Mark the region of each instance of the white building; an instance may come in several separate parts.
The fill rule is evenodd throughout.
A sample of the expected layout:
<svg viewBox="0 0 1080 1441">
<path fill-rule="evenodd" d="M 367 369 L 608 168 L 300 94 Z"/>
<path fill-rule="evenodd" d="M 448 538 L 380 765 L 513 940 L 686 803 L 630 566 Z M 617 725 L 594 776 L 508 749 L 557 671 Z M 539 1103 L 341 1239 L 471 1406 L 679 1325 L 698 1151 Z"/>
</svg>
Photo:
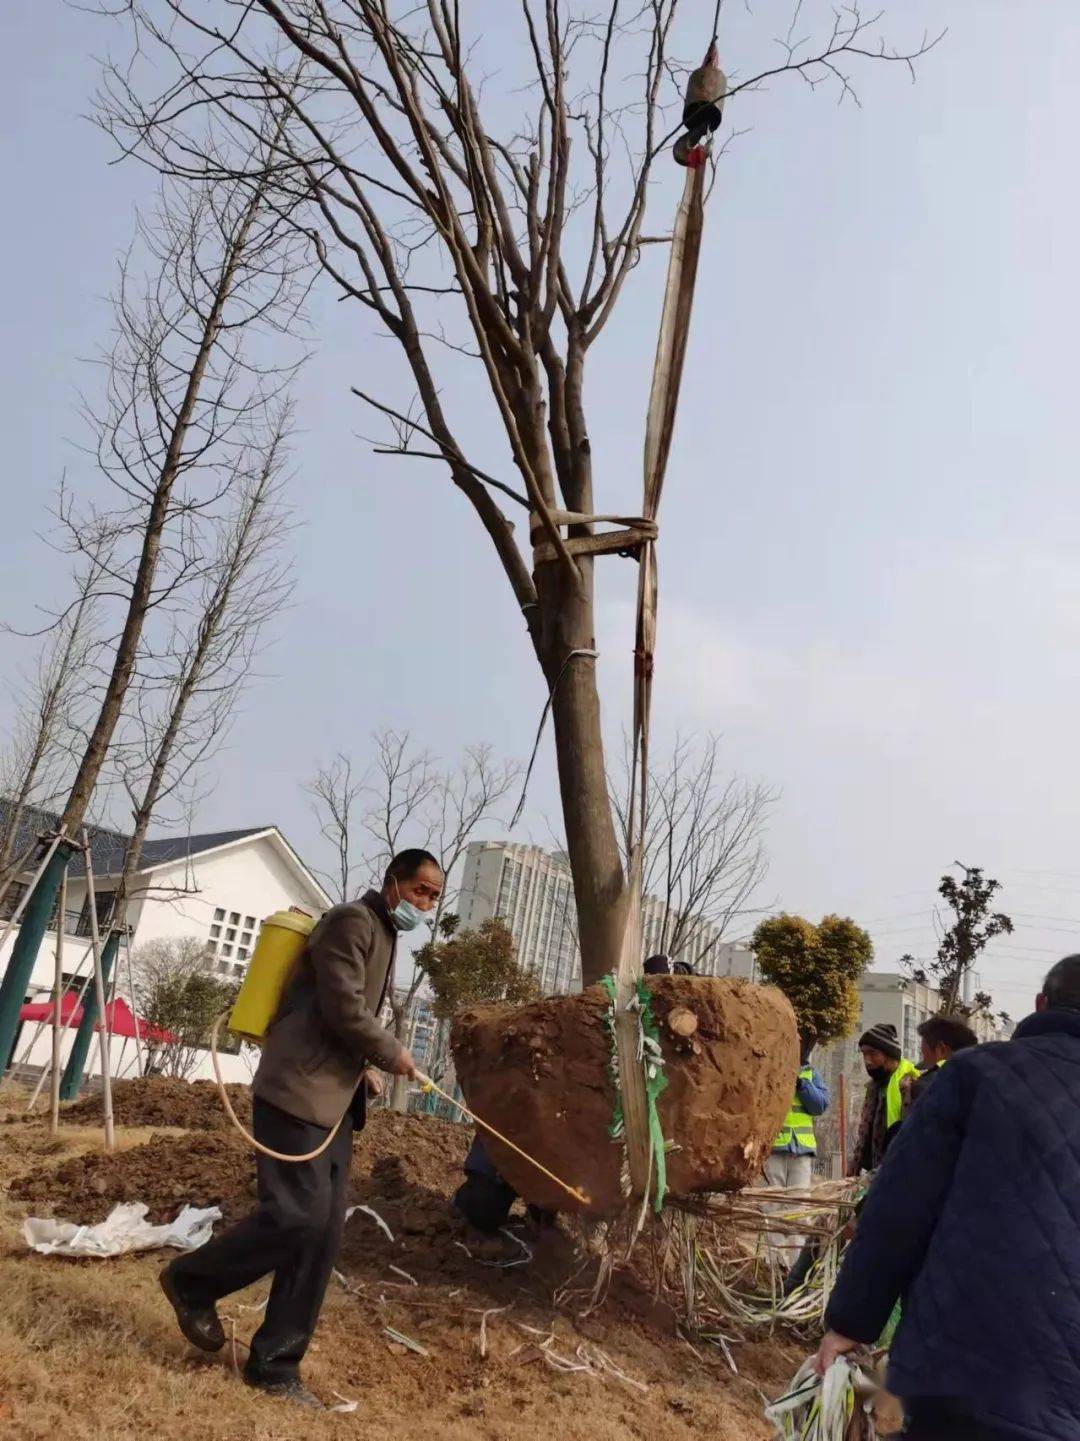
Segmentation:
<svg viewBox="0 0 1080 1441">
<path fill-rule="evenodd" d="M 263 918 L 293 905 L 317 917 L 332 904 L 330 898 L 275 825 L 208 834 L 148 840 L 144 846 L 137 891 L 126 912 L 132 952 L 150 941 L 194 938 L 206 946 L 207 962 L 224 980 L 243 976 Z M 75 857 L 69 869 L 63 967 L 65 989 L 78 988 L 90 972 L 88 887 L 82 856 Z M 97 915 L 102 930 L 109 921 L 128 839 L 115 831 L 92 830 L 91 845 Z M 57 940 L 55 914 L 37 955 L 26 999 L 45 1000 L 52 991 Z M 248 1080 L 251 1058 L 224 1055 L 223 1069 L 229 1079 Z M 0 904 L 0 919 L 11 917 L 26 886 L 24 881 L 13 883 Z M 27 1058 L 31 1066 L 48 1061 L 51 1039 L 46 1026 Z M 34 1028 L 24 1026 L 12 1054 L 21 1062 Z M 127 999 L 127 982 L 123 950 L 117 969 L 117 994 Z M 19 929 L 14 927 L 0 953 L 0 971 L 5 969 Z M 55 818 L 35 813 L 29 821 L 40 832 L 55 828 Z M 213 1075 L 207 1055 L 195 1073 L 200 1077 Z M 91 1050 L 91 1072 L 100 1073 L 96 1040 Z M 134 1048 L 129 1045 L 124 1065 L 129 1074 Z M 122 1042 L 113 1038 L 114 1056 L 118 1059 Z M 64 1056 L 70 1047 L 69 1033 L 65 1033 Z"/>
<path fill-rule="evenodd" d="M 407 988 L 395 987 L 395 1001 L 400 1006 L 405 1006 L 405 1024 L 401 1041 L 410 1051 L 419 1069 L 430 1074 L 434 1063 L 436 1035 L 439 1023 L 433 1012 L 433 997 L 428 993 L 420 991 L 409 1000 Z M 382 1023 L 390 1030 L 393 1026 L 393 1013 L 388 1000 L 380 1016 Z"/>
<path fill-rule="evenodd" d="M 467 849 L 456 907 L 463 927 L 475 928 L 495 916 L 504 919 L 515 940 L 519 961 L 537 976 L 543 994 L 568 993 L 581 987 L 581 972 L 572 881 L 568 857 L 562 852 L 548 852 L 538 847 L 504 842 L 473 842 Z M 702 974 L 754 977 L 754 957 L 745 948 L 720 941 L 720 929 L 706 922 L 695 927 L 671 959 L 690 962 Z M 662 951 L 661 937 L 667 912 L 663 902 L 647 896 L 643 904 L 643 958 Z"/>
</svg>

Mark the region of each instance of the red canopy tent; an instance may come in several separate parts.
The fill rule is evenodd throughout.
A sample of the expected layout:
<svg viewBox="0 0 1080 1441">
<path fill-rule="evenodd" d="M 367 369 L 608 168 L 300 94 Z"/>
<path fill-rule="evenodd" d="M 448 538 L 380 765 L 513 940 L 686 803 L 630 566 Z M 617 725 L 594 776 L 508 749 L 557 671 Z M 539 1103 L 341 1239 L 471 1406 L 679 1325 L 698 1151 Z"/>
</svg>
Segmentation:
<svg viewBox="0 0 1080 1441">
<path fill-rule="evenodd" d="M 137 1034 L 140 1039 L 166 1044 L 177 1042 L 180 1038 L 173 1033 L 153 1025 L 141 1018 L 137 1018 L 122 998 L 118 998 L 106 1007 L 110 1030 L 113 1035 L 124 1037 L 133 1037 Z"/>
<path fill-rule="evenodd" d="M 19 1015 L 20 1022 L 51 1022 L 54 1017 L 54 1004 L 51 1000 L 26 1004 L 21 1009 Z M 73 992 L 65 992 L 61 998 L 61 1025 L 76 1025 L 82 1020 L 82 1007 L 78 1003 L 77 995 Z"/>
<path fill-rule="evenodd" d="M 108 1028 L 112 1035 L 131 1038 L 138 1035 L 139 1039 L 166 1044 L 180 1039 L 172 1033 L 152 1025 L 141 1018 L 137 1018 L 123 999 L 118 998 L 106 1006 Z M 54 1003 L 50 1000 L 25 1004 L 18 1013 L 20 1021 L 52 1023 L 54 1019 Z M 61 997 L 61 1026 L 77 1026 L 82 1020 L 83 1011 L 75 992 L 67 992 Z M 95 1026 L 95 1030 L 101 1030 L 100 1020 Z"/>
</svg>

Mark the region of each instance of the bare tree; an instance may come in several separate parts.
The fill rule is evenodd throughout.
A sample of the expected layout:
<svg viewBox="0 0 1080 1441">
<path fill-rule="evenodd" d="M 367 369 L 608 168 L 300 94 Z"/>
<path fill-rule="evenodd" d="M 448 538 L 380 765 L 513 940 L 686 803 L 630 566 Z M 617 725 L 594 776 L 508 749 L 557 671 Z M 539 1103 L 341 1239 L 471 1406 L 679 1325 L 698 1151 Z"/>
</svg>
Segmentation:
<svg viewBox="0 0 1080 1441">
<path fill-rule="evenodd" d="M 699 740 L 678 737 L 662 769 L 650 768 L 642 863 L 642 893 L 661 900 L 665 908 L 660 950 L 674 958 L 704 928 L 715 928 L 714 945 L 734 921 L 751 913 L 751 903 L 768 869 L 762 833 L 778 793 L 763 784 L 725 773 L 720 763 L 720 737 L 709 734 Z M 629 743 L 625 744 L 622 774 L 612 778 L 611 789 L 625 851 L 629 831 L 632 757 Z"/>
<path fill-rule="evenodd" d="M 197 580 L 205 562 L 200 530 L 222 507 L 236 462 L 250 440 L 250 428 L 283 393 L 297 362 L 267 364 L 259 349 L 289 330 L 303 297 L 305 276 L 297 236 L 269 186 L 280 125 L 266 112 L 240 160 L 244 173 L 236 179 L 165 182 L 155 213 L 140 222 L 137 246 L 122 262 L 114 307 L 115 338 L 105 364 L 105 399 L 85 406 L 95 465 L 111 487 L 111 510 L 67 502 L 60 513 L 70 550 L 81 556 L 103 530 L 116 537 L 97 592 L 115 611 L 117 630 L 111 640 L 111 655 L 59 824 L 70 838 L 86 815 L 136 671 L 146 622 L 155 611 L 167 612 L 181 589 Z M 45 870 L 29 905 L 0 990 L 0 1057 L 7 1054 L 25 987 L 68 856 L 60 851 Z"/>
<path fill-rule="evenodd" d="M 141 65 L 111 71 L 100 103 L 103 122 L 122 142 L 171 174 L 220 174 L 215 155 L 192 130 L 209 116 L 228 134 L 260 129 L 263 107 L 277 100 L 290 114 L 278 147 L 285 176 L 301 173 L 309 200 L 303 222 L 326 275 L 398 344 L 413 397 L 353 392 L 390 426 L 381 454 L 437 461 L 477 514 L 521 612 L 550 697 L 566 835 L 574 881 L 586 983 L 616 965 L 625 927 L 627 894 L 615 821 L 609 804 L 594 661 L 594 558 L 604 554 L 637 554 L 656 537 L 655 523 L 597 514 L 585 390 L 588 357 L 619 303 L 645 244 L 658 239 L 645 226 L 656 161 L 673 135 L 680 66 L 672 48 L 679 0 L 652 0 L 645 6 L 612 0 L 601 11 L 560 0 L 521 0 L 516 40 L 500 29 L 502 75 L 486 77 L 482 36 L 463 30 L 459 0 L 426 0 L 391 11 L 388 0 L 225 0 L 210 13 L 192 0 L 127 1 L 141 54 L 172 66 L 165 88 L 148 99 L 141 86 L 161 86 Z M 912 62 L 931 42 L 896 53 L 857 6 L 828 11 L 818 38 L 801 39 L 814 26 L 801 0 L 777 62 L 728 87 L 729 99 L 786 70 L 852 95 L 852 68 L 863 61 Z M 483 430 L 467 439 L 445 405 L 441 380 L 447 363 L 475 365 L 516 478 L 512 483 L 477 464 Z M 527 514 L 528 544 L 522 546 L 507 513 L 508 500 Z M 306 66 L 302 85 L 291 81 L 300 61 Z M 695 53 L 707 36 L 686 36 Z"/>
<path fill-rule="evenodd" d="M 202 185 L 166 184 L 152 220 L 139 223 L 140 241 L 149 262 L 145 278 L 132 276 L 130 254 L 122 264 L 115 313 L 117 334 L 108 362 L 105 405 L 86 407 L 86 418 L 96 439 L 95 462 L 114 488 L 130 543 L 129 558 L 109 567 L 113 598 L 122 604 L 123 620 L 97 714 L 63 817 L 70 830 L 88 802 L 136 668 L 143 630 L 152 611 L 168 607 L 181 588 L 198 577 L 204 562 L 199 523 L 217 513 L 231 483 L 237 461 L 249 445 L 248 431 L 283 392 L 295 366 L 271 367 L 256 357 L 260 333 L 282 333 L 294 318 L 302 289 L 295 236 L 268 199 L 267 142 L 263 137 L 261 179 Z M 81 550 L 86 516 L 73 504 L 64 514 L 72 549 Z"/>
<path fill-rule="evenodd" d="M 230 508 L 207 529 L 209 550 L 200 561 L 196 597 L 188 595 L 171 621 L 162 654 L 145 656 L 129 722 L 117 748 L 116 763 L 131 806 L 133 828 L 113 906 L 113 925 L 123 927 L 129 901 L 138 897 L 137 878 L 147 831 L 165 803 L 184 794 L 224 739 L 271 617 L 279 611 L 290 590 L 288 559 L 281 553 L 290 522 L 282 498 L 290 410 L 286 406 L 269 416 L 236 457 L 229 483 Z"/>
<path fill-rule="evenodd" d="M 448 882 L 431 916 L 432 934 L 436 934 L 449 900 L 451 882 L 478 827 L 492 819 L 522 772 L 518 763 L 496 761 L 489 745 L 468 746 L 457 766 L 443 769 L 429 752 L 416 746 L 408 733 L 387 728 L 373 735 L 374 758 L 360 781 L 349 758 L 339 754 L 331 765 L 321 770 L 309 788 L 322 829 L 337 854 L 342 900 L 353 894 L 350 877 L 361 871 L 372 885 L 380 885 L 390 859 L 407 844 L 429 850 L 438 860 Z M 409 983 L 389 996 L 396 1037 L 404 1040 L 409 1012 L 424 978 L 415 966 Z M 394 1105 L 403 1108 L 405 1087 L 394 1084 Z"/>
<path fill-rule="evenodd" d="M 320 825 L 320 833 L 334 851 L 335 865 L 333 870 L 316 870 L 338 903 L 346 902 L 354 896 L 357 888 L 354 878 L 360 869 L 367 880 L 367 865 L 354 858 L 353 846 L 361 823 L 356 809 L 361 806 L 367 777 L 355 774 L 352 759 L 340 751 L 328 765 L 321 767 L 306 788 Z"/>
<path fill-rule="evenodd" d="M 110 539 L 106 532 L 99 535 L 85 564 L 77 565 L 74 576 L 75 598 L 57 625 L 39 638 L 40 649 L 23 694 L 17 698 L 14 723 L 8 746 L 0 763 L 0 795 L 5 799 L 0 827 L 0 894 L 23 868 L 38 843 L 22 835 L 24 821 L 30 807 L 49 807 L 56 802 L 69 775 L 71 745 L 93 658 L 100 640 L 97 629 L 100 608 L 97 593 Z"/>
</svg>

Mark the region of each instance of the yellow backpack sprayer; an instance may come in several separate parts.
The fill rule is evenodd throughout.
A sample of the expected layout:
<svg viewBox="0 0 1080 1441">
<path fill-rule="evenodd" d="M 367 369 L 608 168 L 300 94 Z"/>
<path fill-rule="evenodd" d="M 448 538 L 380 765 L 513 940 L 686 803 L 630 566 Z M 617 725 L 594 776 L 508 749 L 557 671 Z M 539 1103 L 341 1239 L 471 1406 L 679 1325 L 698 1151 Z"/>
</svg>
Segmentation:
<svg viewBox="0 0 1080 1441">
<path fill-rule="evenodd" d="M 232 1123 L 253 1149 L 274 1159 L 296 1163 L 313 1160 L 325 1151 L 336 1135 L 344 1114 L 318 1149 L 301 1155 L 284 1154 L 266 1147 L 247 1131 L 233 1109 L 220 1069 L 218 1043 L 221 1026 L 228 1016 L 228 1029 L 236 1038 L 261 1046 L 317 922 L 304 912 L 294 908 L 275 913 L 264 920 L 246 974 L 231 1011 L 224 1012 L 214 1021 L 210 1037 L 211 1059 L 221 1100 Z M 438 1094 L 477 1124 L 528 1161 L 582 1205 L 588 1205 L 588 1198 L 578 1189 L 565 1182 L 435 1084 L 430 1078 L 418 1072 L 417 1077 L 424 1091 Z"/>
<path fill-rule="evenodd" d="M 218 1040 L 222 1024 L 228 1016 L 228 1028 L 233 1035 L 254 1045 L 261 1045 L 280 1007 L 285 990 L 294 973 L 317 920 L 293 907 L 288 911 L 279 911 L 264 920 L 241 987 L 231 1011 L 224 1012 L 214 1021 L 210 1036 L 211 1058 L 219 1094 L 230 1120 L 253 1149 L 274 1159 L 296 1163 L 315 1159 L 331 1144 L 341 1124 L 341 1118 L 321 1145 L 314 1151 L 299 1155 L 281 1153 L 266 1147 L 247 1131 L 235 1113 L 222 1077 L 218 1053 Z"/>
<path fill-rule="evenodd" d="M 228 1028 L 233 1035 L 257 1045 L 261 1043 L 280 1006 L 285 989 L 295 970 L 309 938 L 317 923 L 314 918 L 296 909 L 274 913 L 263 921 L 248 968 L 230 1015 Z"/>
</svg>

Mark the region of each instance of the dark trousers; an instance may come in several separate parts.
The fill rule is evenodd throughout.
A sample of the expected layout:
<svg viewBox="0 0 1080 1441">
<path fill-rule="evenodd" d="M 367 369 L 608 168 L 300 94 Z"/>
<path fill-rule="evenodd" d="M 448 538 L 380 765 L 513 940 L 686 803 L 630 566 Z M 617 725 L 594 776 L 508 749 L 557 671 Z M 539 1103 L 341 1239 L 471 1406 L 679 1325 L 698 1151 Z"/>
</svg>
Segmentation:
<svg viewBox="0 0 1080 1441">
<path fill-rule="evenodd" d="M 1006 1431 L 985 1421 L 962 1404 L 947 1399 L 931 1398 L 912 1398 L 904 1403 L 908 1420 L 903 1435 L 905 1441 L 1021 1441 L 1017 1433 Z"/>
<path fill-rule="evenodd" d="M 298 1163 L 281 1162 L 256 1152 L 258 1207 L 248 1218 L 206 1245 L 172 1263 L 171 1273 L 182 1295 L 194 1303 L 212 1303 L 255 1282 L 272 1271 L 274 1277 L 263 1323 L 253 1338 L 245 1374 L 259 1384 L 276 1384 L 294 1379 L 312 1337 L 342 1237 L 352 1145 L 353 1117 L 347 1114 L 331 1145 L 315 1160 Z M 300 1120 L 256 1097 L 253 1104 L 253 1134 L 261 1143 L 284 1154 L 304 1154 L 315 1149 L 327 1137 L 327 1130 Z"/>
</svg>

